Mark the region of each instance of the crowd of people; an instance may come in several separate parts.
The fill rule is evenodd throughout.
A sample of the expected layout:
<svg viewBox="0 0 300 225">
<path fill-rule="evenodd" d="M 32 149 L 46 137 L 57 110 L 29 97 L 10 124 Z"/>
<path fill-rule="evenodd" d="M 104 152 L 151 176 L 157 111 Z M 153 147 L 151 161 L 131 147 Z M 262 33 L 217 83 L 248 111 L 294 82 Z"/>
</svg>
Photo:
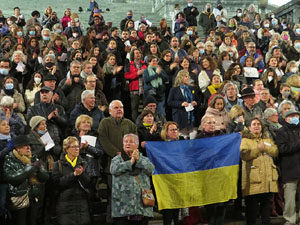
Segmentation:
<svg viewBox="0 0 300 225">
<path fill-rule="evenodd" d="M 129 9 L 119 26 L 106 22 L 98 4 L 91 0 L 90 5 L 89 27 L 84 27 L 78 15 L 68 8 L 59 16 L 49 5 L 42 14 L 38 10 L 33 11 L 30 18 L 26 20 L 19 7 L 14 7 L 12 16 L 0 14 L 0 220 L 0 224 L 19 225 L 51 224 L 68 225 L 84 225 L 93 224 L 94 200 L 103 198 L 99 193 L 99 181 L 107 183 L 107 200 L 106 223 L 122 225 L 131 224 L 147 225 L 153 214 L 153 207 L 143 205 L 141 198 L 142 189 L 154 189 L 151 179 L 154 167 L 147 157 L 146 146 L 148 141 L 171 141 L 210 137 L 238 132 L 242 134 L 240 170 L 238 184 L 238 198 L 234 200 L 235 216 L 246 220 L 248 225 L 255 225 L 259 214 L 263 224 L 270 224 L 270 216 L 283 215 L 287 225 L 297 223 L 296 206 L 296 195 L 300 174 L 300 126 L 299 122 L 300 88 L 299 58 L 300 54 L 300 23 L 293 24 L 285 18 L 276 18 L 274 13 L 268 13 L 264 19 L 251 3 L 248 9 L 238 9 L 232 18 L 228 17 L 226 9 L 220 0 L 214 6 L 208 2 L 202 11 L 190 0 L 182 10 L 180 4 L 175 4 L 172 25 L 163 17 L 158 24 L 153 24 L 143 13 L 138 20 L 133 20 L 133 12 Z M 205 213 L 189 209 L 162 209 L 164 225 L 179 224 L 181 220 L 186 225 L 207 221 L 211 225 L 223 225 L 228 203 L 217 203 L 204 207 Z M 203 27 L 204 39 L 197 32 L 197 25 Z M 243 198 L 245 203 L 245 218 L 243 214 Z"/>
</svg>

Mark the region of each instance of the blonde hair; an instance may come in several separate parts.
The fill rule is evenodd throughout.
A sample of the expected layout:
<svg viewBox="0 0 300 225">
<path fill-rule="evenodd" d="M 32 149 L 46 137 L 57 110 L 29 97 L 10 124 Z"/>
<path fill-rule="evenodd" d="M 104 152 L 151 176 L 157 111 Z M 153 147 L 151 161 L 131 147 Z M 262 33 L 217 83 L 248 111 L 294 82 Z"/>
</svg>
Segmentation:
<svg viewBox="0 0 300 225">
<path fill-rule="evenodd" d="M 178 124 L 176 122 L 172 121 L 169 121 L 165 123 L 163 127 L 161 132 L 161 136 L 162 140 L 166 141 L 168 139 L 167 135 L 168 127 L 171 125 L 176 125 L 177 129 L 178 128 Z M 177 140 L 179 137 L 179 133 L 178 131 L 178 135 Z"/>
<path fill-rule="evenodd" d="M 234 105 L 230 110 L 230 111 L 228 115 L 230 120 L 232 121 L 237 117 L 243 115 L 244 115 L 244 111 L 242 107 L 237 105 Z"/>
<path fill-rule="evenodd" d="M 71 145 L 72 144 L 75 142 L 77 142 L 79 144 L 78 140 L 77 138 L 73 136 L 71 136 L 67 137 L 65 140 L 64 138 L 63 145 L 63 151 L 66 155 L 67 153 L 67 151 L 66 151 Z"/>
<path fill-rule="evenodd" d="M 182 83 L 182 81 L 183 77 L 188 75 L 189 77 L 189 72 L 184 70 L 180 70 L 177 74 L 175 79 L 174 86 L 175 87 L 177 87 L 181 85 Z"/>
<path fill-rule="evenodd" d="M 299 75 L 294 75 L 296 74 L 292 75 L 287 78 L 286 83 L 290 85 L 292 87 L 300 87 L 300 79 Z"/>
<path fill-rule="evenodd" d="M 82 122 L 87 121 L 88 123 L 89 121 L 91 128 L 93 124 L 93 120 L 90 116 L 83 114 L 84 115 L 79 115 L 81 116 L 77 117 L 75 124 L 75 127 L 76 131 L 79 131 L 79 127 L 81 123 Z"/>
</svg>

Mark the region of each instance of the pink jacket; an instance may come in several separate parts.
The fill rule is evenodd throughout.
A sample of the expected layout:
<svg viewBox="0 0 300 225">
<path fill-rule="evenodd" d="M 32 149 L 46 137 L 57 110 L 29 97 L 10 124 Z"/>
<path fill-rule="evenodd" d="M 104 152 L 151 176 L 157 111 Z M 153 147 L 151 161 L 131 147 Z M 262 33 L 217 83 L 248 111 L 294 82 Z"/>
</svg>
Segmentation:
<svg viewBox="0 0 300 225">
<path fill-rule="evenodd" d="M 216 130 L 226 130 L 227 123 L 229 122 L 228 114 L 225 109 L 225 108 L 221 111 L 218 110 L 210 107 L 208 107 L 204 116 L 213 116 L 215 118 L 216 122 Z"/>
</svg>

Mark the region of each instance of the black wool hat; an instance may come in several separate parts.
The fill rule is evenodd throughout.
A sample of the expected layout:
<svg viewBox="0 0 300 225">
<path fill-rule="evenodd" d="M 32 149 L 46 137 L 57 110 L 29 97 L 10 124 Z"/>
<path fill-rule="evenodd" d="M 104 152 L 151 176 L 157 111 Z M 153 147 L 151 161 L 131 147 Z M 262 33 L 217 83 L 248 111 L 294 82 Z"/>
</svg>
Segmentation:
<svg viewBox="0 0 300 225">
<path fill-rule="evenodd" d="M 241 95 L 242 97 L 251 96 L 255 96 L 255 93 L 253 89 L 248 87 L 249 88 L 246 88 L 241 91 Z"/>
<path fill-rule="evenodd" d="M 30 140 L 28 136 L 26 135 L 21 135 L 17 136 L 14 140 L 14 147 L 29 145 L 30 144 Z"/>
<path fill-rule="evenodd" d="M 144 107 L 146 107 L 149 103 L 153 103 L 157 104 L 157 100 L 151 95 L 149 95 L 145 100 Z"/>
</svg>

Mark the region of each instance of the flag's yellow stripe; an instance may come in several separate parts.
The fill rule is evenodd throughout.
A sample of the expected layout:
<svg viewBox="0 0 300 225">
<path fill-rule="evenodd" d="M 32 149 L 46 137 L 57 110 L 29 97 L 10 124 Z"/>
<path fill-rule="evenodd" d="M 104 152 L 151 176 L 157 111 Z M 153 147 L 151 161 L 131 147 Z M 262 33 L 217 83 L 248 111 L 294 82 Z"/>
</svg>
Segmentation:
<svg viewBox="0 0 300 225">
<path fill-rule="evenodd" d="M 232 166 L 217 168 L 208 170 L 176 174 L 161 174 L 153 175 L 153 182 L 155 187 L 159 210 L 165 209 L 180 208 L 199 206 L 228 201 L 228 200 L 237 198 L 237 185 L 239 164 Z"/>
</svg>

